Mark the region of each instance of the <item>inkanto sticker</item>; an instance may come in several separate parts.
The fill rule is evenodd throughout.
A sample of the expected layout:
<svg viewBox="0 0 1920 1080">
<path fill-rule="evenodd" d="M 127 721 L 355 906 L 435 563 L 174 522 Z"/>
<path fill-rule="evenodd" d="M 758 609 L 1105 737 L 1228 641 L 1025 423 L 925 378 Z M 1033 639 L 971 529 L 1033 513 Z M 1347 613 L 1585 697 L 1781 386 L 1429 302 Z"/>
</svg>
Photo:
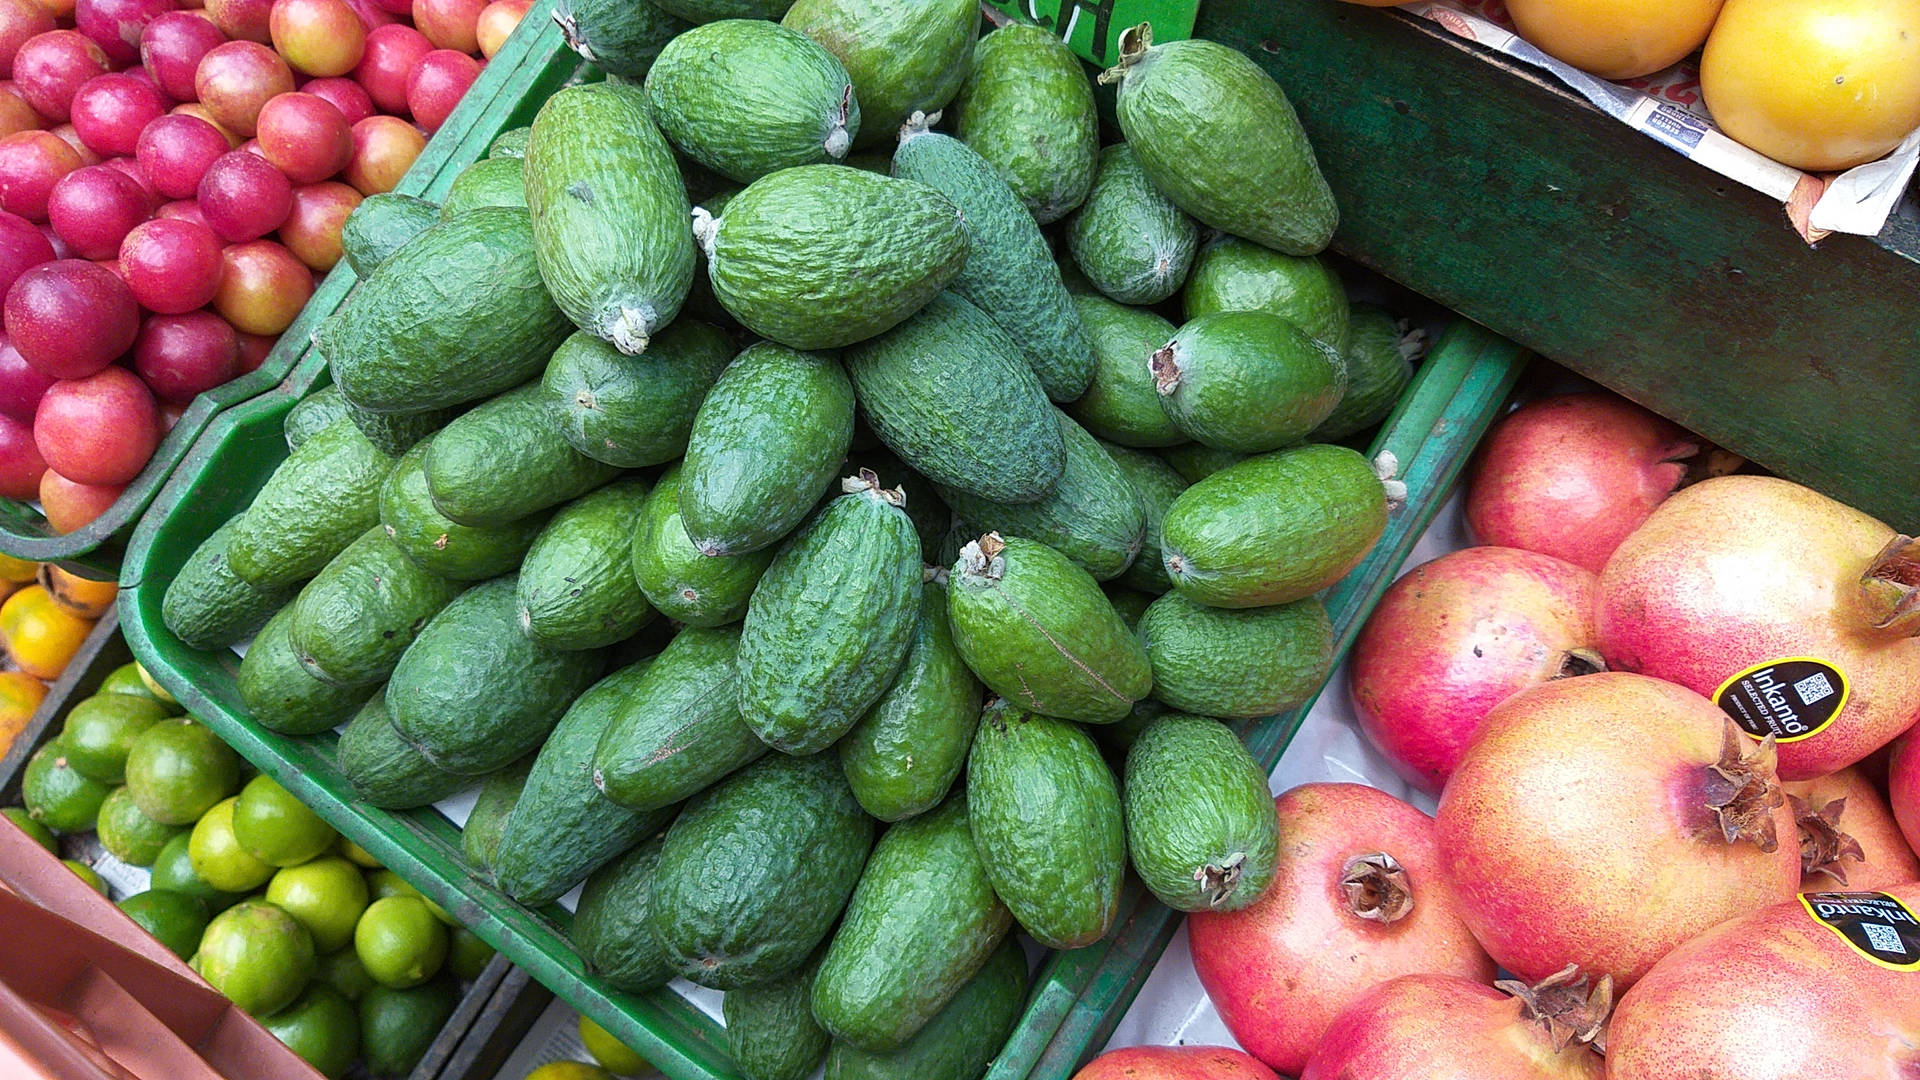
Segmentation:
<svg viewBox="0 0 1920 1080">
<path fill-rule="evenodd" d="M 1801 895 L 1801 903 L 1815 920 L 1835 933 L 1855 952 L 1882 967 L 1900 971 L 1920 971 L 1920 919 L 1899 899 L 1881 892 L 1816 892 Z"/>
<path fill-rule="evenodd" d="M 1746 732 L 1759 739 L 1771 734 L 1780 743 L 1791 743 L 1818 733 L 1838 716 L 1850 696 L 1850 687 L 1844 673 L 1834 664 L 1812 657 L 1790 657 L 1756 664 L 1730 677 L 1712 695 L 1714 702 Z"/>
</svg>

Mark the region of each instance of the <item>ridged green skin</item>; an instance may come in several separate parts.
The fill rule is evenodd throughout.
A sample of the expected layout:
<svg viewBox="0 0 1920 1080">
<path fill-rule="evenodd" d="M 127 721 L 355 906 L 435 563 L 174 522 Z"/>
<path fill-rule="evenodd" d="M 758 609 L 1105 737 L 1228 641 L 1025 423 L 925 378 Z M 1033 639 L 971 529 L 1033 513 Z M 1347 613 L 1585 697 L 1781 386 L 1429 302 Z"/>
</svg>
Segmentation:
<svg viewBox="0 0 1920 1080">
<path fill-rule="evenodd" d="M 775 554 L 772 548 L 736 556 L 703 556 L 694 545 L 681 522 L 678 497 L 681 469 L 677 464 L 662 475 L 643 506 L 631 547 L 631 567 L 639 586 L 655 609 L 668 618 L 695 627 L 718 627 L 744 618 L 751 594 Z"/>
<path fill-rule="evenodd" d="M 652 888 L 652 925 L 679 974 L 698 984 L 724 990 L 766 982 L 797 970 L 827 935 L 858 882 L 872 842 L 873 822 L 860 809 L 832 757 L 796 758 L 777 753 L 755 763 L 690 801 L 668 832 Z"/>
<path fill-rule="evenodd" d="M 1130 64 L 1125 56 L 1115 107 L 1119 126 L 1151 183 L 1201 222 L 1291 255 L 1312 255 L 1326 247 L 1338 222 L 1338 210 L 1290 102 L 1273 78 L 1239 51 L 1206 39 L 1189 39 L 1152 47 Z"/>
<path fill-rule="evenodd" d="M 309 735 L 327 731 L 354 716 L 369 697 L 368 687 L 343 688 L 320 679 L 301 664 L 290 640 L 293 607 L 290 603 L 273 616 L 253 639 L 236 675 L 236 689 L 251 716 L 265 729 L 284 735 Z"/>
<path fill-rule="evenodd" d="M 376 267 L 406 242 L 440 221 L 439 208 L 432 203 L 412 196 L 391 192 L 367 195 L 342 224 L 341 243 L 344 257 L 356 275 L 364 279 L 370 276 Z"/>
<path fill-rule="evenodd" d="M 1247 459 L 1250 455 L 1209 447 L 1199 443 L 1187 443 L 1183 445 L 1165 448 L 1160 455 L 1190 483 L 1197 483 L 1216 472 Z"/>
<path fill-rule="evenodd" d="M 620 473 L 619 468 L 580 454 L 561 434 L 539 383 L 529 383 L 470 410 L 436 434 L 424 458 L 423 468 L 434 505 L 450 520 L 476 526 L 513 522 L 601 487 Z"/>
<path fill-rule="evenodd" d="M 695 546 L 705 555 L 736 555 L 771 547 L 800 524 L 831 486 L 850 447 L 854 424 L 854 391 L 839 361 L 827 355 L 800 352 L 764 341 L 745 349 L 724 371 L 696 415 L 680 474 L 678 500 L 683 524 Z"/>
<path fill-rule="evenodd" d="M 315 575 L 364 531 L 379 522 L 379 488 L 395 462 L 368 442 L 351 423 L 341 418 L 310 437 L 276 469 L 227 536 L 227 566 L 242 580 L 259 588 L 294 585 Z"/>
<path fill-rule="evenodd" d="M 311 436 L 346 414 L 347 406 L 337 387 L 329 385 L 316 391 L 293 406 L 283 420 L 283 431 L 290 452 L 296 449 Z"/>
<path fill-rule="evenodd" d="M 533 760 L 526 758 L 488 776 L 482 784 L 468 818 L 462 826 L 462 853 L 469 866 L 483 874 L 489 870 L 507 819 L 525 786 Z"/>
<path fill-rule="evenodd" d="M 1030 24 L 1012 23 L 983 36 L 974 46 L 971 69 L 955 100 L 957 136 L 995 167 L 1041 226 L 1066 216 L 1086 199 L 1094 180 L 1098 138 L 1098 121 L 1092 87 L 1081 62 L 1057 35 Z"/>
<path fill-rule="evenodd" d="M 429 442 L 423 441 L 403 454 L 381 488 L 379 523 L 400 550 L 425 570 L 454 581 L 482 581 L 516 569 L 548 519 L 540 512 L 502 525 L 477 527 L 459 524 L 444 516 L 433 503 L 422 466 Z"/>
<path fill-rule="evenodd" d="M 1330 414 L 1347 388 L 1345 361 L 1333 347 L 1311 336 L 1286 319 L 1261 311 L 1231 311 L 1206 314 L 1183 325 L 1173 339 L 1149 360 L 1166 413 L 1185 434 L 1206 445 L 1242 453 L 1262 453 L 1298 442 Z"/>
<path fill-rule="evenodd" d="M 1259 310 L 1288 319 L 1307 332 L 1345 354 L 1350 342 L 1350 310 L 1343 283 L 1333 269 L 1317 256 L 1290 256 L 1234 236 L 1220 236 L 1202 249 L 1186 284 L 1183 300 L 1185 316 L 1189 321 L 1213 312 Z"/>
<path fill-rule="evenodd" d="M 1384 489 L 1363 455 L 1342 447 L 1312 444 L 1252 458 L 1217 472 L 1187 489 L 1167 512 L 1162 527 L 1163 560 L 1179 592 L 1190 599 L 1208 606 L 1238 608 L 1288 603 L 1310 595 L 1340 579 L 1362 560 L 1383 533 L 1387 518 Z"/>
<path fill-rule="evenodd" d="M 1187 480 L 1161 458 L 1148 452 L 1102 443 L 1112 462 L 1129 483 L 1145 513 L 1145 528 L 1140 553 L 1117 582 L 1148 593 L 1162 593 L 1174 587 L 1164 567 L 1161 550 L 1161 530 L 1166 511 L 1189 485 Z"/>
<path fill-rule="evenodd" d="M 162 623 L 184 643 L 196 649 L 219 649 L 239 643 L 255 633 L 298 592 L 292 585 L 258 588 L 239 578 L 227 564 L 227 544 L 240 518 L 228 520 L 196 548 L 166 587 L 162 607 Z"/>
<path fill-rule="evenodd" d="M 945 194 L 960 208 L 970 242 L 965 263 L 949 288 L 993 319 L 1019 344 L 1050 398 L 1069 402 L 1084 393 L 1092 378 L 1093 348 L 1039 226 L 994 167 L 959 139 L 908 125 L 893 159 L 893 175 L 927 184 Z"/>
<path fill-rule="evenodd" d="M 1245 908 L 1258 900 L 1272 878 L 1277 860 L 1278 824 L 1266 774 L 1231 729 L 1216 719 L 1171 712 L 1153 721 L 1138 736 L 1127 754 L 1124 785 L 1127 844 L 1133 867 L 1156 897 L 1176 910 L 1228 912 Z"/>
<path fill-rule="evenodd" d="M 645 352 L 628 358 L 608 343 L 582 331 L 571 336 L 554 352 L 541 382 L 551 414 L 566 441 L 586 457 L 627 468 L 647 467 L 673 460 L 685 452 L 694 414 L 736 351 L 725 333 L 711 324 L 682 317 L 654 336 Z"/>
<path fill-rule="evenodd" d="M 729 991 L 723 997 L 722 1008 L 729 1054 L 744 1080 L 806 1080 L 824 1060 L 831 1040 L 812 1015 L 810 1003 L 818 962 L 817 958 L 796 973 L 762 985 Z"/>
<path fill-rule="evenodd" d="M 1039 541 L 1059 552 L 1098 580 L 1112 580 L 1128 570 L 1141 550 L 1146 526 L 1145 510 L 1131 485 L 1096 439 L 1063 413 L 1056 412 L 1067 454 L 1062 476 L 1052 493 L 1038 502 L 1002 503 L 986 500 L 957 489 L 939 487 L 940 494 L 958 515 L 975 527 Z"/>
<path fill-rule="evenodd" d="M 397 458 L 466 410 L 466 404 L 436 408 L 418 412 L 371 412 L 348 401 L 344 410 L 354 426 L 382 453 Z"/>
<path fill-rule="evenodd" d="M 1100 150 L 1098 171 L 1086 200 L 1068 221 L 1065 234 L 1068 251 L 1089 282 L 1105 296 L 1123 304 L 1154 305 L 1174 295 L 1187 280 L 1198 243 L 1198 225 L 1146 179 L 1131 148 L 1123 142 Z"/>
<path fill-rule="evenodd" d="M 1115 918 L 1126 871 L 1126 849 L 1120 796 L 1114 776 L 1091 738 L 1076 724 L 1027 713 L 1002 702 L 987 707 L 968 760 L 969 822 L 976 849 L 994 890 L 1024 929 L 1048 948 L 1072 949 L 1091 944 L 1104 936 Z"/>
<path fill-rule="evenodd" d="M 864 115 L 858 148 L 889 145 L 901 125 L 914 111 L 932 113 L 953 100 L 969 70 L 980 19 L 978 5 L 968 0 L 796 0 L 781 20 L 783 25 L 815 40 L 841 60 L 850 75 Z"/>
<path fill-rule="evenodd" d="M 519 569 L 516 604 L 520 629 L 532 641 L 547 648 L 570 651 L 601 648 L 627 639 L 654 617 L 631 570 L 630 545 L 648 489 L 645 479 L 634 478 L 610 484 L 573 501 L 558 511 L 534 541 Z"/>
<path fill-rule="evenodd" d="M 535 232 L 526 210 L 486 206 L 429 228 L 382 261 L 342 309 L 321 323 L 315 343 L 331 364 L 333 377 L 349 401 L 371 412 L 417 412 L 482 399 L 538 376 L 552 350 L 571 328 L 548 292 L 535 259 Z"/>
<path fill-rule="evenodd" d="M 888 333 L 847 351 L 843 358 L 867 423 L 881 440 L 907 464 L 935 482 L 1001 502 L 1036 501 L 1053 491 L 1065 466 L 1065 446 L 1044 390 L 1016 343 L 995 322 L 956 294 L 938 295 L 914 317 Z"/>
<path fill-rule="evenodd" d="M 757 18 L 775 20 L 780 19 L 791 5 L 791 0 L 652 0 L 653 5 L 683 20 L 698 24 L 726 18 Z"/>
<path fill-rule="evenodd" d="M 989 557 L 975 540 L 964 549 L 949 579 L 949 615 L 955 643 L 970 668 L 992 691 L 1023 709 L 1085 723 L 1110 723 L 1122 719 L 1151 690 L 1151 673 L 1145 653 L 1087 572 L 1044 544 L 1018 537 L 1006 537 L 1004 551 Z"/>
<path fill-rule="evenodd" d="M 827 953 L 813 988 L 813 1009 L 823 1026 L 837 1039 L 879 1054 L 899 1048 L 931 1020 L 981 967 L 1010 929 L 1012 917 L 991 886 L 970 832 L 966 793 L 956 793 L 937 808 L 888 830 L 875 847 Z"/>
<path fill-rule="evenodd" d="M 911 316 L 951 282 L 968 257 L 968 236 L 957 207 L 945 195 L 923 184 L 832 165 L 811 165 L 777 171 L 757 180 L 728 202 L 714 222 L 706 249 L 708 274 L 717 300 L 745 326 L 764 337 L 797 349 L 837 349 L 880 334 Z"/>
<path fill-rule="evenodd" d="M 21 774 L 22 797 L 31 818 L 60 833 L 84 832 L 95 828 L 99 809 L 112 790 L 110 786 L 87 777 L 72 767 L 59 740 L 55 739 L 43 745 L 30 756 Z"/>
<path fill-rule="evenodd" d="M 691 27 L 690 23 L 667 13 L 655 4 L 630 0 L 557 0 L 553 12 L 568 47 L 607 73 L 631 79 L 642 79 L 667 43 Z"/>
<path fill-rule="evenodd" d="M 1336 441 L 1357 434 L 1387 418 L 1412 378 L 1412 359 L 1419 349 L 1418 339 L 1411 336 L 1394 315 L 1371 304 L 1360 303 L 1352 306 L 1350 338 L 1345 353 L 1349 383 L 1340 404 L 1308 437 L 1314 441 Z"/>
<path fill-rule="evenodd" d="M 983 690 L 954 646 L 948 622 L 945 588 L 936 582 L 923 583 L 919 613 L 906 662 L 890 688 L 837 745 L 842 768 L 862 808 L 881 821 L 899 821 L 931 809 L 943 800 L 963 769 L 982 702 Z"/>
<path fill-rule="evenodd" d="M 480 159 L 462 170 L 451 184 L 440 208 L 440 219 L 444 221 L 476 208 L 489 206 L 526 208 L 523 159 L 508 157 Z"/>
<path fill-rule="evenodd" d="M 977 1080 L 1009 1039 L 1025 1008 L 1028 977 L 1025 956 L 1018 942 L 1010 938 L 1002 942 L 985 964 L 919 1032 L 903 1046 L 886 1054 L 873 1054 L 837 1041 L 829 1052 L 825 1073 L 827 1080 Z"/>
<path fill-rule="evenodd" d="M 850 452 L 838 476 L 854 476 L 863 468 L 873 471 L 880 479 L 882 487 L 888 489 L 899 488 L 906 499 L 905 510 L 913 521 L 921 543 L 924 562 L 940 562 L 933 555 L 952 520 L 953 514 L 938 494 L 932 483 L 883 447 L 875 445 Z M 862 432 L 856 427 L 856 438 L 863 437 L 869 443 L 877 441 L 870 431 Z M 838 484 L 823 498 L 822 504 L 837 496 Z"/>
<path fill-rule="evenodd" d="M 381 809 L 397 810 L 429 805 L 475 784 L 475 778 L 452 773 L 436 766 L 400 737 L 391 725 L 382 692 L 376 692 L 349 722 L 334 751 L 337 765 L 361 801 Z"/>
<path fill-rule="evenodd" d="M 568 937 L 591 971 L 617 989 L 639 994 L 667 984 L 676 972 L 652 926 L 653 883 L 663 843 L 657 838 L 645 841 L 588 877 Z"/>
<path fill-rule="evenodd" d="M 684 32 L 663 49 L 644 82 L 654 118 L 667 138 L 687 156 L 741 184 L 782 168 L 834 162 L 844 157 L 860 127 L 860 111 L 848 74 L 838 59 L 807 37 L 778 24 L 758 19 L 731 19 L 707 23 Z"/>
<path fill-rule="evenodd" d="M 1305 701 L 1324 682 L 1333 662 L 1333 633 L 1325 608 L 1313 596 L 1271 607 L 1230 609 L 1202 606 L 1174 591 L 1158 599 L 1139 624 L 1138 633 L 1154 668 L 1154 697 L 1174 709 L 1227 719 L 1249 719 L 1270 716 Z"/>
<path fill-rule="evenodd" d="M 1104 440 L 1128 446 L 1147 447 L 1175 446 L 1189 441 L 1163 409 L 1148 364 L 1148 357 L 1174 337 L 1175 326 L 1149 310 L 1126 307 L 1097 294 L 1080 294 L 1073 298 L 1094 346 L 1095 367 L 1091 383 L 1083 397 L 1064 407 L 1086 430 Z"/>
<path fill-rule="evenodd" d="M 922 566 L 917 535 L 907 514 L 876 490 L 858 490 L 837 498 L 778 552 L 751 597 L 743 625 L 738 660 L 740 717 L 764 742 L 788 754 L 807 755 L 823 751 L 844 735 L 889 688 L 905 661 L 914 634 Z"/>
<path fill-rule="evenodd" d="M 532 128 L 528 125 L 506 130 L 498 135 L 489 147 L 488 156 L 492 158 L 510 157 L 515 158 L 524 158 L 525 150 Z"/>
<path fill-rule="evenodd" d="M 674 806 L 636 814 L 611 802 L 593 785 L 591 765 L 599 740 L 619 715 L 649 666 L 643 660 L 612 673 L 581 694 L 568 709 L 540 749 L 518 803 L 505 822 L 499 845 L 490 863 L 495 883 L 517 901 L 532 906 L 548 903 L 672 820 Z"/>
<path fill-rule="evenodd" d="M 651 119 L 642 87 L 610 82 L 570 87 L 554 93 L 536 115 L 525 158 L 526 192 L 540 274 L 557 305 L 577 326 L 632 356 L 644 350 L 651 335 L 671 322 L 686 299 L 693 278 L 694 251 L 688 224 L 691 207 L 670 149 Z"/>
<path fill-rule="evenodd" d="M 601 704 L 611 712 L 592 755 L 591 782 L 614 804 L 643 812 L 670 806 L 703 791 L 730 774 L 764 756 L 770 751 L 739 718 L 735 666 L 740 634 L 736 627 L 713 629 L 690 628 L 679 633 L 641 677 L 623 680 L 621 697 Z"/>
<path fill-rule="evenodd" d="M 489 773 L 540 747 L 571 701 L 600 676 L 602 660 L 595 652 L 562 652 L 532 642 L 519 632 L 514 575 L 473 586 L 427 622 L 394 669 L 385 692 L 393 728 L 443 770 L 470 775 Z"/>
<path fill-rule="evenodd" d="M 291 605 L 290 642 L 303 667 L 321 679 L 343 687 L 368 687 L 385 680 L 419 630 L 466 587 L 419 568 L 375 525 L 354 542 L 305 587 Z"/>
</svg>

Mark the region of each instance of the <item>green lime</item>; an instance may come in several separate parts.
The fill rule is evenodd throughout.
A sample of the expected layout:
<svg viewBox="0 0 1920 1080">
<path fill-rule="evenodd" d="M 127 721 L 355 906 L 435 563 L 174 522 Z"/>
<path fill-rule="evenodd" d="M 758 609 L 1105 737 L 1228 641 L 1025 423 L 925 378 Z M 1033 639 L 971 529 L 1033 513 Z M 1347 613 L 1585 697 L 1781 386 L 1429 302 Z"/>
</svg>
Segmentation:
<svg viewBox="0 0 1920 1080">
<path fill-rule="evenodd" d="M 527 1074 L 526 1080 L 613 1080 L 613 1074 L 601 1067 L 574 1061 L 556 1061 L 538 1067 Z"/>
<path fill-rule="evenodd" d="M 197 951 L 209 918 L 204 902 L 195 897 L 162 889 L 151 889 L 120 901 L 118 906 L 135 922 L 174 953 L 184 959 L 189 958 Z"/>
<path fill-rule="evenodd" d="M 360 1043 L 360 1024 L 357 1010 L 338 992 L 323 983 L 314 983 L 287 1008 L 261 1019 L 261 1025 L 330 1080 L 339 1080 L 358 1055 Z"/>
<path fill-rule="evenodd" d="M 355 950 L 350 945 L 319 958 L 315 979 L 330 986 L 349 1000 L 358 1001 L 366 991 L 376 985 L 361 963 Z"/>
<path fill-rule="evenodd" d="M 376 982 L 398 990 L 421 985 L 440 971 L 448 951 L 448 935 L 445 926 L 436 918 L 423 900 L 408 896 L 391 896 L 374 901 L 364 912 L 354 930 L 354 945 L 362 963 Z"/>
<path fill-rule="evenodd" d="M 22 775 L 21 796 L 31 817 L 57 832 L 83 832 L 94 828 L 100 808 L 111 789 L 106 785 L 85 776 L 71 766 L 60 741 L 56 739 L 44 745 L 29 758 Z"/>
<path fill-rule="evenodd" d="M 457 927 L 452 930 L 446 968 L 456 977 L 464 981 L 476 979 L 495 954 L 495 949 L 466 927 Z"/>
<path fill-rule="evenodd" d="M 315 971 L 316 961 L 311 936 L 291 915 L 268 903 L 248 899 L 215 916 L 208 925 L 190 965 L 217 990 L 255 1018 L 267 1016 L 290 1004 L 300 993 Z"/>
<path fill-rule="evenodd" d="M 451 978 L 440 978 L 411 989 L 400 990 L 376 984 L 361 997 L 359 1004 L 362 1055 L 370 1071 L 376 1075 L 401 1076 L 408 1074 L 430 1046 L 459 1003 L 460 997 L 457 984 Z"/>
<path fill-rule="evenodd" d="M 179 702 L 136 660 L 134 664 L 137 675 L 150 694 L 163 704 L 178 707 Z"/>
<path fill-rule="evenodd" d="M 274 868 L 251 855 L 240 846 L 232 830 L 234 798 L 230 797 L 215 804 L 193 827 L 190 838 L 189 853 L 195 872 L 210 885 L 228 892 L 247 892 L 267 882 L 273 876 Z"/>
<path fill-rule="evenodd" d="M 131 866 L 150 867 L 166 843 L 175 837 L 190 832 L 185 827 L 159 824 L 146 817 L 133 801 L 125 786 L 113 789 L 103 803 L 97 817 L 96 829 L 102 846 L 117 858 Z"/>
<path fill-rule="evenodd" d="M 0 813 L 48 851 L 57 854 L 58 844 L 53 832 L 43 823 L 33 818 L 30 812 L 24 807 L 0 807 Z"/>
<path fill-rule="evenodd" d="M 436 903 L 391 870 L 381 869 L 368 875 L 370 894 L 374 900 L 395 896 L 408 896 L 422 900 L 438 920 L 450 927 L 461 925 Z"/>
<path fill-rule="evenodd" d="M 168 716 L 168 711 L 158 701 L 121 694 L 99 694 L 81 701 L 69 711 L 60 737 L 75 768 L 102 783 L 119 784 L 124 781 L 127 758 L 132 745 L 141 734 Z"/>
<path fill-rule="evenodd" d="M 289 791 L 269 776 L 259 774 L 241 789 L 234 812 L 234 830 L 242 845 L 249 853 L 275 867 L 290 867 L 312 860 L 330 848 L 338 836 L 337 832 Z"/>
<path fill-rule="evenodd" d="M 177 705 L 164 702 L 152 693 L 141 678 L 137 663 L 130 662 L 115 669 L 103 680 L 97 692 L 101 694 L 121 694 L 152 701 L 165 707 L 171 716 L 179 712 Z"/>
<path fill-rule="evenodd" d="M 152 819 L 163 824 L 190 825 L 197 821 L 208 809 L 237 789 L 239 780 L 239 757 L 211 731 L 185 716 L 161 721 L 150 727 L 135 741 L 126 761 L 126 782 L 138 806 Z"/>
<path fill-rule="evenodd" d="M 210 913 L 216 913 L 229 907 L 244 897 L 240 894 L 217 889 L 207 883 L 192 866 L 190 849 L 191 831 L 176 836 L 166 843 L 150 868 L 151 888 L 181 893 L 203 901 Z"/>
<path fill-rule="evenodd" d="M 343 856 L 360 867 L 373 870 L 384 869 L 374 857 L 358 844 L 342 836 L 340 840 L 340 851 Z"/>
<path fill-rule="evenodd" d="M 104 881 L 89 865 L 74 859 L 62 859 L 63 863 L 92 888 L 104 896 L 109 895 L 108 887 Z"/>
<path fill-rule="evenodd" d="M 599 1065 L 609 1072 L 619 1076 L 643 1077 L 657 1075 L 657 1070 L 638 1053 L 627 1046 L 583 1013 L 578 1019 L 578 1031 L 583 1046 Z"/>
<path fill-rule="evenodd" d="M 369 902 L 365 880 L 357 867 L 339 856 L 326 856 L 299 865 L 284 868 L 275 873 L 266 888 L 265 899 L 287 911 L 308 928 L 321 952 L 330 953 L 345 947 L 353 941 L 355 927 Z"/>
</svg>

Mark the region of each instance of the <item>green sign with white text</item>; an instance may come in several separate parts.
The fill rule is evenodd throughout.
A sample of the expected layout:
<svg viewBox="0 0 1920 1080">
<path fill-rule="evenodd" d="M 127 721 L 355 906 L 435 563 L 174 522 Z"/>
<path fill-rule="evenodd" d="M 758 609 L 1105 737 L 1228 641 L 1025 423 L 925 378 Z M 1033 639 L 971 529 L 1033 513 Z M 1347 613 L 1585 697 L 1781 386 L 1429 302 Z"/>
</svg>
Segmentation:
<svg viewBox="0 0 1920 1080">
<path fill-rule="evenodd" d="M 1017 18 L 1038 25 L 1062 37 L 1077 55 L 1103 68 L 1115 64 L 1119 54 L 1118 41 L 1121 31 L 1144 22 L 1151 24 L 1155 43 L 1191 38 L 1200 0 L 988 0 L 989 5 Z"/>
</svg>

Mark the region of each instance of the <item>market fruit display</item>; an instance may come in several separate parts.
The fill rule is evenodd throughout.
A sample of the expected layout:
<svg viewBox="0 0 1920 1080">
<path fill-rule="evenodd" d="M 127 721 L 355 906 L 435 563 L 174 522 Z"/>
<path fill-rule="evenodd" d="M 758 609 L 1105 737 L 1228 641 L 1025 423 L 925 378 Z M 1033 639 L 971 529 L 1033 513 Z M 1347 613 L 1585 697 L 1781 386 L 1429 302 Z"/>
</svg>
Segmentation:
<svg viewBox="0 0 1920 1080">
<path fill-rule="evenodd" d="M 1699 48 L 1707 39 L 1726 0 L 1672 0 L 1651 4 L 1624 3 L 1619 0 L 1507 0 L 1506 8 L 1523 37 L 1555 57 L 1607 79 L 1629 79 L 1663 70 Z"/>
<path fill-rule="evenodd" d="M 1503 981 L 1497 989 L 1476 981 L 1445 975 L 1406 975 L 1381 985 L 1350 1006 L 1332 1023 L 1300 1074 L 1303 1080 L 1340 1080 L 1364 1076 L 1372 1080 L 1414 1080 L 1419 1077 L 1472 1075 L 1512 1080 L 1600 1080 L 1608 1066 L 1590 1044 L 1602 1035 L 1613 992 L 1605 977 L 1594 987 L 1571 970 L 1531 986 L 1517 981 Z"/>
</svg>

